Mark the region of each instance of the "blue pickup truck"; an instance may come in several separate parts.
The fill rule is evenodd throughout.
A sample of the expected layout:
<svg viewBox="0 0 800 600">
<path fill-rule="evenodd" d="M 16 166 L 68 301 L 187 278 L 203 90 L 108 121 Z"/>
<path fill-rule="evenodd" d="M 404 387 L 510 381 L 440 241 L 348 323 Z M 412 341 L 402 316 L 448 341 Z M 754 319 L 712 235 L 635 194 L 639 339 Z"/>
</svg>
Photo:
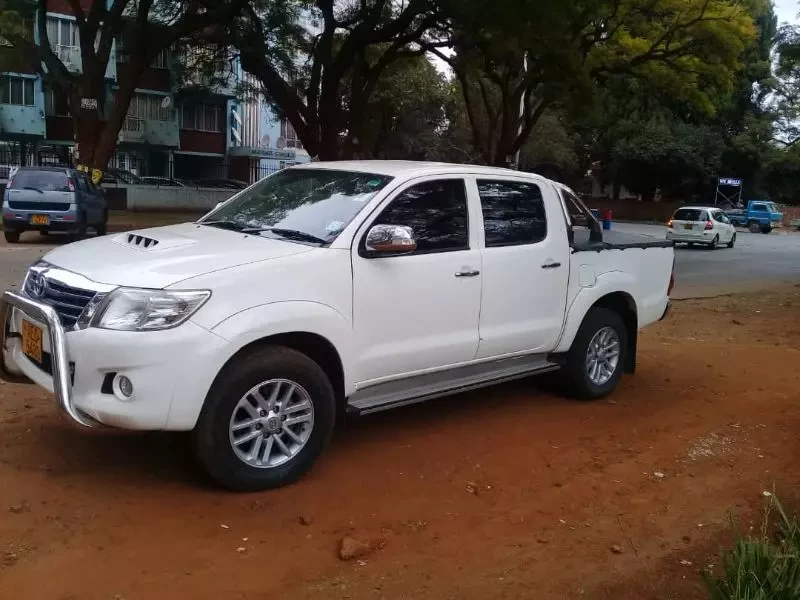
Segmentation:
<svg viewBox="0 0 800 600">
<path fill-rule="evenodd" d="M 771 232 L 773 228 L 779 226 L 782 221 L 783 215 L 773 202 L 764 200 L 749 200 L 745 209 L 738 209 L 727 211 L 726 214 L 733 225 L 748 228 L 750 232 L 755 233 L 761 232 L 766 234 Z"/>
</svg>

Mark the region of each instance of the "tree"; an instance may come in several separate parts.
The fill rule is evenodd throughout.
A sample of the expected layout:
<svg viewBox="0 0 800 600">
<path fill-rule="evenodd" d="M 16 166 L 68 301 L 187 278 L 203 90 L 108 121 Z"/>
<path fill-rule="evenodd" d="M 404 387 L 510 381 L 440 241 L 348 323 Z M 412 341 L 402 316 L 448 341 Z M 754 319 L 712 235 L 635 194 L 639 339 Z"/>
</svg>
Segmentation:
<svg viewBox="0 0 800 600">
<path fill-rule="evenodd" d="M 387 67 L 377 82 L 374 91 L 362 110 L 359 119 L 352 123 L 358 142 L 357 146 L 361 158 L 428 160 L 437 159 L 440 152 L 440 133 L 445 124 L 444 106 L 447 100 L 447 81 L 424 56 L 398 59 Z"/>
<path fill-rule="evenodd" d="M 66 96 L 70 111 L 73 116 L 77 158 L 80 165 L 102 174 L 116 146 L 118 137 L 136 88 L 142 76 L 161 51 L 232 18 L 247 4 L 246 0 L 130 0 L 96 1 L 68 0 L 76 20 L 81 68 L 79 72 L 70 69 L 49 40 L 47 25 L 48 0 L 5 0 L 0 21 L 0 34 L 10 45 L 17 56 L 32 61 L 47 83 L 61 90 Z M 109 94 L 105 76 L 114 46 L 120 39 L 127 59 L 127 68 L 115 93 Z M 28 27 L 35 22 L 35 33 Z"/>
<path fill-rule="evenodd" d="M 597 84 L 620 74 L 649 81 L 651 85 L 708 113 L 714 110 L 713 96 L 730 89 L 746 44 L 756 33 L 749 13 L 733 0 L 593 0 L 503 0 L 489 12 L 482 3 L 475 0 L 454 0 L 445 12 L 449 15 L 448 34 L 454 53 L 449 55 L 433 47 L 431 51 L 450 64 L 459 82 L 473 131 L 474 142 L 488 164 L 505 165 L 522 146 L 545 111 L 553 105 L 570 106 L 585 104 Z"/>
<path fill-rule="evenodd" d="M 233 22 L 225 37 L 239 52 L 243 69 L 260 80 L 266 100 L 272 104 L 280 117 L 288 119 L 310 155 L 326 160 L 351 157 L 359 153 L 359 123 L 385 69 L 398 59 L 423 55 L 419 42 L 436 22 L 438 15 L 434 0 L 411 0 L 401 3 L 385 0 L 340 3 L 333 0 L 317 0 L 309 8 L 307 2 L 262 0 L 251 4 L 243 17 Z"/>
</svg>

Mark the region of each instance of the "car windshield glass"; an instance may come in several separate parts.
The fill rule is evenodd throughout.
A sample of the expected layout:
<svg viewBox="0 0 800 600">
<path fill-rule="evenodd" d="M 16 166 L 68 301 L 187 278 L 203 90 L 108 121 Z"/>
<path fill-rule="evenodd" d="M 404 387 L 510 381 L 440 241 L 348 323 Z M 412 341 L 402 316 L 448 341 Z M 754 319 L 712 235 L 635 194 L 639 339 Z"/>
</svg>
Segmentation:
<svg viewBox="0 0 800 600">
<path fill-rule="evenodd" d="M 767 203 L 767 207 L 769 211 L 775 213 L 779 212 L 779 210 L 775 204 L 770 202 L 771 203 Z"/>
<path fill-rule="evenodd" d="M 224 223 L 231 229 L 274 230 L 272 234 L 289 239 L 301 239 L 297 236 L 282 235 L 287 231 L 301 234 L 309 240 L 315 238 L 328 243 L 332 242 L 376 193 L 383 189 L 393 178 L 383 175 L 322 169 L 287 169 L 265 179 L 248 189 L 218 209 L 201 222 L 218 225 Z"/>
<path fill-rule="evenodd" d="M 703 211 L 696 209 L 679 209 L 675 214 L 673 218 L 674 220 L 683 221 L 698 221 L 702 220 L 701 216 Z"/>
<path fill-rule="evenodd" d="M 20 170 L 15 175 L 13 180 L 12 189 L 31 189 L 41 191 L 68 191 L 68 185 L 66 172 L 60 171 L 50 171 Z"/>
</svg>

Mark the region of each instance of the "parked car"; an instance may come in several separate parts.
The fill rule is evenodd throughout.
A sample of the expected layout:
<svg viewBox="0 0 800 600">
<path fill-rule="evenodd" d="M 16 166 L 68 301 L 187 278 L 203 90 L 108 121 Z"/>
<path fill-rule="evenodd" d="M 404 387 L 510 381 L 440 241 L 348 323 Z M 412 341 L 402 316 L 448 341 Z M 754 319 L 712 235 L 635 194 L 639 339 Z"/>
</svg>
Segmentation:
<svg viewBox="0 0 800 600">
<path fill-rule="evenodd" d="M 724 243 L 729 248 L 733 248 L 736 241 L 736 230 L 724 212 L 718 208 L 703 206 L 686 206 L 678 209 L 667 224 L 666 239 L 679 243 L 687 243 L 690 247 L 696 244 L 704 245 L 712 249 Z"/>
<path fill-rule="evenodd" d="M 54 392 L 61 411 L 78 425 L 144 430 L 193 431 L 194 449 L 201 464 L 217 482 L 234 490 L 259 490 L 288 484 L 308 470 L 327 444 L 337 420 L 346 412 L 366 414 L 540 373 L 561 370 L 566 389 L 577 398 L 595 399 L 612 393 L 624 372 L 635 370 L 638 330 L 666 316 L 674 262 L 673 242 L 638 238 L 617 242 L 610 231 L 607 238 L 581 201 L 566 187 L 537 175 L 487 167 L 387 161 L 317 163 L 285 169 L 257 183 L 194 223 L 142 230 L 56 248 L 30 268 L 20 290 L 5 292 L 0 309 L 6 316 L 3 362 L 5 379 L 29 379 Z"/>
<path fill-rule="evenodd" d="M 142 177 L 138 183 L 146 185 L 152 185 L 172 187 L 184 187 L 185 185 L 182 181 L 166 177 L 150 176 Z"/>
<path fill-rule="evenodd" d="M 750 232 L 755 233 L 759 232 L 766 234 L 770 233 L 774 227 L 780 226 L 783 216 L 777 207 L 773 202 L 761 200 L 749 200 L 745 209 L 738 209 L 730 210 L 726 213 L 732 224 L 742 227 L 747 227 Z"/>
<path fill-rule="evenodd" d="M 201 187 L 233 189 L 241 190 L 247 188 L 248 184 L 242 181 L 231 179 L 221 179 L 219 178 L 215 179 L 200 179 L 191 181 L 192 184 Z"/>
<path fill-rule="evenodd" d="M 2 207 L 4 236 L 8 243 L 18 243 L 21 233 L 27 230 L 37 230 L 44 234 L 54 231 L 63 231 L 75 234 L 80 238 L 86 237 L 87 228 L 92 227 L 99 236 L 107 232 L 108 210 L 104 193 L 83 172 L 63 167 L 20 167 L 8 181 L 4 194 Z"/>
<path fill-rule="evenodd" d="M 103 181 L 104 183 L 117 184 L 142 184 L 142 178 L 130 171 L 123 169 L 109 168 L 104 172 Z"/>
</svg>

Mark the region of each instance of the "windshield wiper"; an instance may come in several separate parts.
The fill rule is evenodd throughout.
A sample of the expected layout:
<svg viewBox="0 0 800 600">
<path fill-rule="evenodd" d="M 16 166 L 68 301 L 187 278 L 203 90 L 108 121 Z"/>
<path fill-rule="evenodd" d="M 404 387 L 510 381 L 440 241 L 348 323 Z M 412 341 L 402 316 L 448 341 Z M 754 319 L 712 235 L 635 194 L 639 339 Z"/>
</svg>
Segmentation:
<svg viewBox="0 0 800 600">
<path fill-rule="evenodd" d="M 264 227 L 262 228 L 253 227 L 242 229 L 242 232 L 247 233 L 252 233 L 269 232 L 285 238 L 300 241 L 322 244 L 327 244 L 328 241 L 319 237 L 298 230 L 270 227 Z"/>
<path fill-rule="evenodd" d="M 242 232 L 250 229 L 245 225 L 232 221 L 218 220 L 220 221 L 203 221 L 198 224 L 203 225 L 210 226 L 233 231 Z"/>
</svg>

